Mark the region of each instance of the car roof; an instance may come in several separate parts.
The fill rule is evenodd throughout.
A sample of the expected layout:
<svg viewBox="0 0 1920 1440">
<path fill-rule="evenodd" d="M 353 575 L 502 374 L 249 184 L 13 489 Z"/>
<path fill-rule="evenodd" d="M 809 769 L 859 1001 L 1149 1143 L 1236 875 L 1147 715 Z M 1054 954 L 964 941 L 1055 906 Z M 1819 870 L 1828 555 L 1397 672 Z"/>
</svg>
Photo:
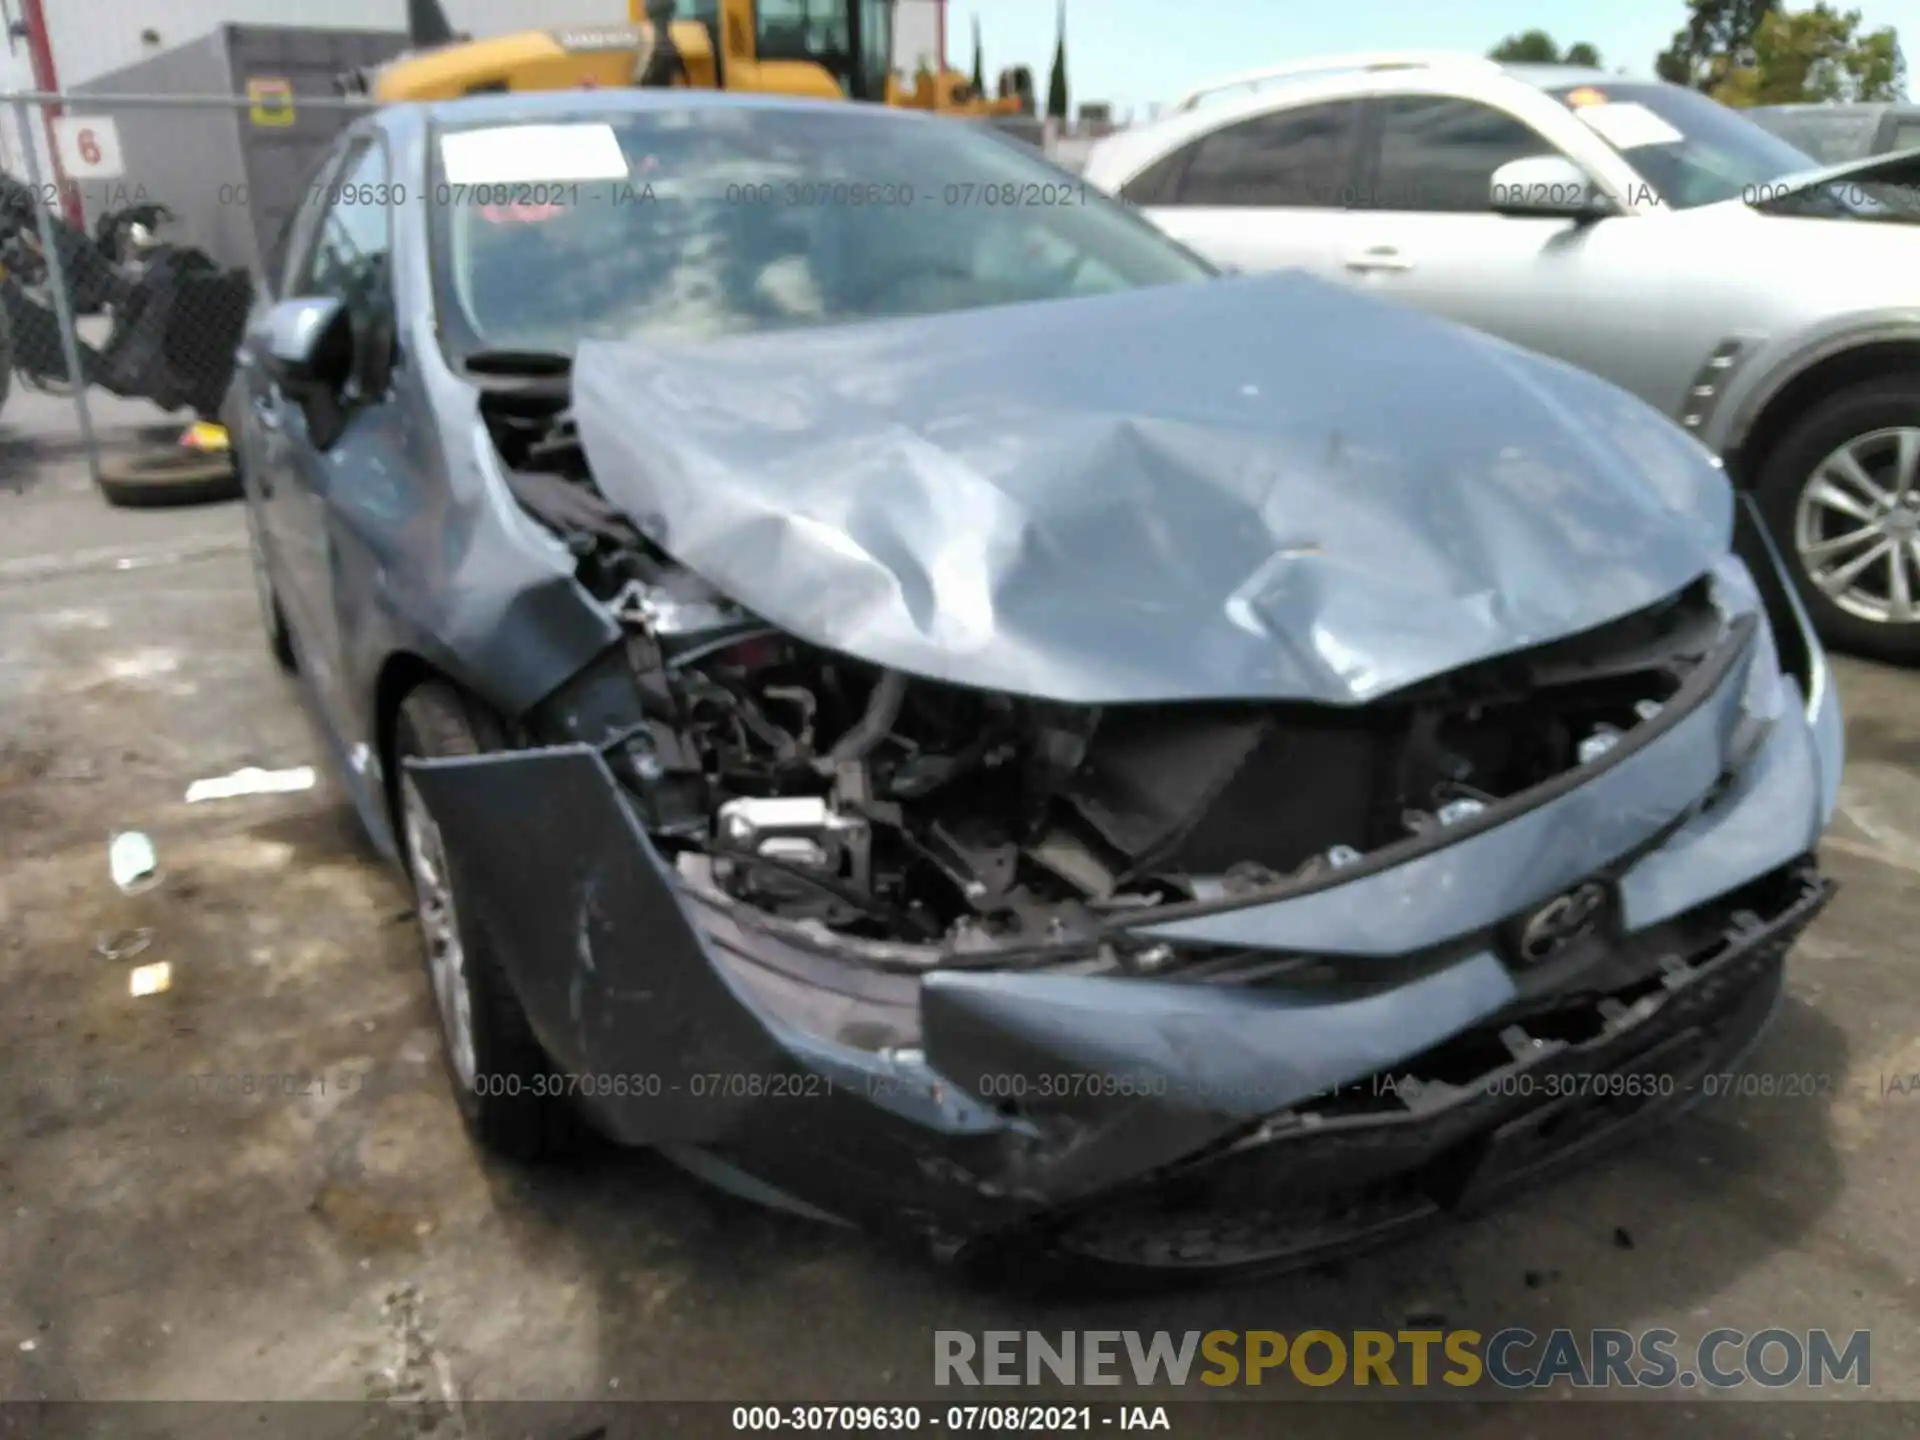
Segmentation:
<svg viewBox="0 0 1920 1440">
<path fill-rule="evenodd" d="M 572 119 L 589 119 L 659 111 L 811 113 L 840 113 L 878 123 L 909 124 L 932 121 L 932 115 L 882 106 L 827 99 L 689 89 L 624 87 L 587 90 L 494 93 L 447 100 L 393 103 L 376 112 L 374 123 L 396 134 L 432 127 L 549 122 Z"/>
<path fill-rule="evenodd" d="M 1269 75 L 1257 70 L 1212 81 L 1192 94 L 1226 93 L 1239 87 L 1236 82 L 1253 82 L 1269 88 L 1248 93 L 1270 93 L 1340 75 L 1498 75 L 1544 90 L 1579 85 L 1667 85 L 1657 78 L 1625 73 L 1612 73 L 1600 68 L 1581 65 L 1495 62 L 1471 52 L 1421 51 L 1328 57 L 1323 63 L 1310 56 L 1275 68 Z M 1175 110 L 1176 115 L 1193 111 Z"/>
<path fill-rule="evenodd" d="M 1318 69 L 1312 56 L 1299 60 L 1297 73 L 1278 73 L 1239 94 L 1189 109 L 1177 109 L 1145 123 L 1119 131 L 1096 142 L 1086 173 L 1097 183 L 1108 184 L 1119 174 L 1130 176 L 1192 139 L 1228 124 L 1267 112 L 1292 91 L 1312 92 L 1322 81 L 1353 75 L 1367 75 L 1382 86 L 1392 83 L 1383 77 L 1491 77 L 1544 90 L 1580 85 L 1663 85 L 1667 82 L 1642 76 L 1613 74 L 1595 67 L 1493 62 L 1473 52 L 1386 52 L 1376 56 L 1331 57 Z M 1226 93 L 1233 77 L 1215 83 L 1215 93 Z"/>
<path fill-rule="evenodd" d="M 1613 74 L 1596 67 L 1515 63 L 1502 65 L 1501 70 L 1513 78 L 1542 89 L 1547 89 L 1584 84 L 1601 85 L 1664 83 L 1626 75 Z"/>
</svg>

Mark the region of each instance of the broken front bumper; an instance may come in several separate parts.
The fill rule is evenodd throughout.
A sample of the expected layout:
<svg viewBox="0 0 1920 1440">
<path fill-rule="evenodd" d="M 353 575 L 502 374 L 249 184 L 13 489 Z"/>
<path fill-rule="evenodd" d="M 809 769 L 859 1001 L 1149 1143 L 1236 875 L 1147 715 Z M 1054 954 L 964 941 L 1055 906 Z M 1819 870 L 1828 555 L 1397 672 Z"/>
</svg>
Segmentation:
<svg viewBox="0 0 1920 1440">
<path fill-rule="evenodd" d="M 1760 1034 L 1779 997 L 1786 952 L 1832 891 L 1811 864 L 1797 864 L 1632 945 L 1653 969 L 1641 982 L 1467 1031 L 1419 1057 L 1292 1106 L 1204 1154 L 1075 1210 L 1051 1231 L 1055 1245 L 1108 1266 L 1149 1270 L 1311 1263 L 1421 1224 L 1442 1212 L 1475 1210 L 1583 1161 L 1649 1123 L 1732 1088 L 1729 1073 Z"/>
<path fill-rule="evenodd" d="M 410 764 L 445 836 L 466 916 L 502 964 L 539 1037 L 601 1127 L 621 1141 L 657 1146 L 713 1179 L 757 1198 L 859 1223 L 953 1241 L 1044 1222 L 1076 1249 L 1141 1263 L 1222 1263 L 1291 1226 L 1290 1252 L 1312 1253 L 1464 1203 L 1700 1094 L 1701 1077 L 1732 1063 L 1761 1026 L 1778 991 L 1781 956 L 1827 894 L 1807 857 L 1831 812 L 1839 762 L 1838 714 L 1816 645 L 1778 677 L 1761 606 L 1795 623 L 1790 597 L 1763 596 L 1731 561 L 1726 584 L 1754 601 L 1748 640 L 1644 742 L 1541 804 L 1399 863 L 1294 896 L 1140 928 L 1180 960 L 1153 978 L 1011 967 L 887 974 L 775 934 L 669 872 L 597 750 L 584 745 Z M 1511 921 L 1596 878 L 1608 888 L 1609 938 L 1540 967 L 1521 964 L 1501 938 Z M 1323 956 L 1322 981 L 1260 977 L 1264 960 Z M 1204 1220 L 1169 1222 L 1159 1198 L 1200 1194 Z"/>
</svg>

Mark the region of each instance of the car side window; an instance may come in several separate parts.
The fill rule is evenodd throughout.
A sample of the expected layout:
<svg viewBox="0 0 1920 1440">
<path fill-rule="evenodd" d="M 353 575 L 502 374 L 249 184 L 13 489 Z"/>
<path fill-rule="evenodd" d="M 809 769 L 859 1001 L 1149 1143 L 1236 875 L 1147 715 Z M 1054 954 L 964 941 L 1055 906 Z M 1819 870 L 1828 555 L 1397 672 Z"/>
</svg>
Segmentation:
<svg viewBox="0 0 1920 1440">
<path fill-rule="evenodd" d="M 1361 106 L 1356 100 L 1298 107 L 1266 114 L 1217 130 L 1194 143 L 1171 203 L 1184 206 L 1338 208 L 1351 202 L 1351 171 Z"/>
<path fill-rule="evenodd" d="M 384 297 L 391 240 L 389 165 L 384 146 L 371 140 L 347 157 L 336 179 L 325 186 L 327 205 L 295 294 L 337 297 L 355 311 L 375 297 Z"/>
<path fill-rule="evenodd" d="M 1120 188 L 1120 198 L 1138 206 L 1147 207 L 1174 203 L 1180 178 L 1196 147 L 1189 145 L 1180 148 L 1151 165 Z"/>
<path fill-rule="evenodd" d="M 385 146 L 374 138 L 350 150 L 325 187 L 325 209 L 293 295 L 339 298 L 349 317 L 355 350 L 354 389 L 364 397 L 384 387 L 383 371 L 390 354 L 394 327 L 390 275 L 393 203 L 399 193 L 390 181 L 390 164 Z"/>
<path fill-rule="evenodd" d="M 1399 211 L 1472 213 L 1490 211 L 1491 177 L 1504 163 L 1559 152 L 1528 125 L 1503 111 L 1475 101 L 1446 96 L 1400 95 L 1380 100 L 1377 148 L 1362 203 L 1364 208 Z"/>
<path fill-rule="evenodd" d="M 338 172 L 342 157 L 331 153 L 314 173 L 305 199 L 288 219 L 285 230 L 277 242 L 275 298 L 295 298 L 299 294 L 295 287 L 306 272 L 320 215 L 324 209 L 328 183 Z"/>
</svg>

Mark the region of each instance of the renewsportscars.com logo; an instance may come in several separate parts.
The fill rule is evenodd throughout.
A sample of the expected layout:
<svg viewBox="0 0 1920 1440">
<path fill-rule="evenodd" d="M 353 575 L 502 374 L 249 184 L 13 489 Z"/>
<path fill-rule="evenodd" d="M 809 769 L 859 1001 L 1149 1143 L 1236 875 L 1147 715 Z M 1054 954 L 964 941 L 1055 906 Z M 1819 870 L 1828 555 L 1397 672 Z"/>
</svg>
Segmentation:
<svg viewBox="0 0 1920 1440">
<path fill-rule="evenodd" d="M 937 1386 L 1104 1385 L 1244 1386 L 1469 1387 L 1485 1383 L 1504 1389 L 1533 1389 L 1562 1383 L 1580 1389 L 1623 1389 L 1870 1386 L 1871 1332 L 1714 1329 L 1688 1345 L 1671 1329 L 1553 1329 L 1543 1334 L 1513 1326 L 1499 1330 L 1281 1331 L 935 1331 L 934 1376 Z"/>
</svg>

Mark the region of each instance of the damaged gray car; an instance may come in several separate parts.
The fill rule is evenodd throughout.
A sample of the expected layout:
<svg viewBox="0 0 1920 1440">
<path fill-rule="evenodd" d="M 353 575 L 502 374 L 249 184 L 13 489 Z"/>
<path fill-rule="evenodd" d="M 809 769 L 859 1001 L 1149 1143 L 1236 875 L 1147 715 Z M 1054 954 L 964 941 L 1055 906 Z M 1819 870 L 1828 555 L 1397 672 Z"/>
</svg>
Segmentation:
<svg viewBox="0 0 1920 1440">
<path fill-rule="evenodd" d="M 636 90 L 386 108 L 349 130 L 296 220 L 277 302 L 254 317 L 230 403 L 270 644 L 312 698 L 367 828 L 411 879 L 456 1097 L 481 1142 L 526 1157 L 596 1130 L 768 1204 L 917 1237 L 948 1253 L 1007 1244 L 1143 1275 L 1304 1263 L 1507 1192 L 1691 1102 L 1755 1040 L 1779 997 L 1786 950 L 1829 895 L 1812 855 L 1838 793 L 1842 724 L 1824 658 L 1766 540 L 1704 449 L 1653 409 L 1581 371 L 1304 276 L 1224 277 L 1120 207 L 985 129 L 868 107 Z"/>
</svg>

